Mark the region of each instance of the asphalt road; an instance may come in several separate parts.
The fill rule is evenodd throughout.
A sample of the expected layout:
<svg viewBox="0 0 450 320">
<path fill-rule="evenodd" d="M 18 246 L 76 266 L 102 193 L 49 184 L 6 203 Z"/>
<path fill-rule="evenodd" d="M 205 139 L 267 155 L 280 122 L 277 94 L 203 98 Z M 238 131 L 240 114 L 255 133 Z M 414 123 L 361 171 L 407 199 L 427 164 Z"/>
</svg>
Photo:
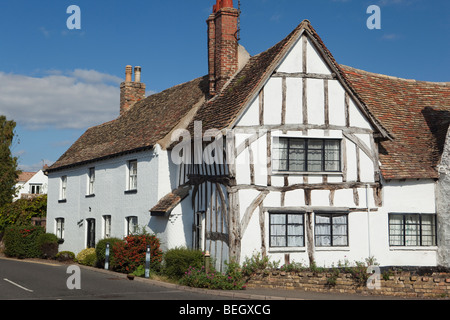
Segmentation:
<svg viewBox="0 0 450 320">
<path fill-rule="evenodd" d="M 79 272 L 68 271 L 69 265 L 65 265 L 49 263 L 35 263 L 28 261 L 5 259 L 0 259 L 0 300 L 226 300 L 230 300 L 230 297 L 223 297 L 157 286 L 141 281 L 131 281 L 126 279 L 125 275 L 120 274 L 100 272 L 86 268 L 79 268 Z M 79 284 L 79 290 L 75 285 Z"/>
</svg>

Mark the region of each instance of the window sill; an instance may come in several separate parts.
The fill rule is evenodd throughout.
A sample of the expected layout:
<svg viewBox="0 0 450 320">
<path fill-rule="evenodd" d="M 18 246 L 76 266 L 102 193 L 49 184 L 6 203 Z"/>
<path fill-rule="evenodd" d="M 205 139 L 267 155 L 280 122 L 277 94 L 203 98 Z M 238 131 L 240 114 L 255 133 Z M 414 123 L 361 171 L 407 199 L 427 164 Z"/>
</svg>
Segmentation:
<svg viewBox="0 0 450 320">
<path fill-rule="evenodd" d="M 435 246 L 400 246 L 396 247 L 394 246 L 390 246 L 389 250 L 392 251 L 437 251 L 439 247 Z"/>
<path fill-rule="evenodd" d="M 348 247 L 339 247 L 335 246 L 337 247 L 315 247 L 315 251 L 321 251 L 319 252 L 328 251 L 346 251 L 346 252 L 350 251 L 350 248 Z"/>
<path fill-rule="evenodd" d="M 273 247 L 269 248 L 269 253 L 279 253 L 296 252 L 306 252 L 306 248 L 304 247 Z"/>
<path fill-rule="evenodd" d="M 124 191 L 124 194 L 137 194 L 137 189 L 132 189 L 134 190 L 128 190 Z"/>
<path fill-rule="evenodd" d="M 67 201 L 67 199 L 62 199 L 57 201 L 59 202 L 57 203 L 66 203 Z"/>
<path fill-rule="evenodd" d="M 272 175 L 326 175 L 343 176 L 343 173 L 341 172 L 312 172 L 294 171 L 272 171 Z"/>
</svg>

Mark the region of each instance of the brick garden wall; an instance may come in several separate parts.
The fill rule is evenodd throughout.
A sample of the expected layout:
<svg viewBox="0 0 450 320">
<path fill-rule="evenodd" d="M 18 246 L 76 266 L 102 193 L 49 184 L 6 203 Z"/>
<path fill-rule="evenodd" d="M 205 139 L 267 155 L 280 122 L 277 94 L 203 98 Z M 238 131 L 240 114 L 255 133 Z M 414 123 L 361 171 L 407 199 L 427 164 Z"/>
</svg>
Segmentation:
<svg viewBox="0 0 450 320">
<path fill-rule="evenodd" d="M 406 272 L 402 271 L 392 272 L 380 276 L 379 285 L 378 289 L 369 289 L 364 281 L 358 280 L 353 274 L 339 272 L 339 274 L 328 272 L 315 273 L 313 272 L 297 272 L 267 271 L 252 275 L 248 283 L 247 287 L 252 288 L 275 288 L 293 290 L 299 290 L 319 292 L 354 293 L 369 295 L 381 295 L 405 297 L 442 298 L 450 298 L 450 273 L 443 273 L 435 272 L 428 275 L 419 275 L 414 272 Z M 363 282 L 362 285 L 357 282 Z"/>
</svg>

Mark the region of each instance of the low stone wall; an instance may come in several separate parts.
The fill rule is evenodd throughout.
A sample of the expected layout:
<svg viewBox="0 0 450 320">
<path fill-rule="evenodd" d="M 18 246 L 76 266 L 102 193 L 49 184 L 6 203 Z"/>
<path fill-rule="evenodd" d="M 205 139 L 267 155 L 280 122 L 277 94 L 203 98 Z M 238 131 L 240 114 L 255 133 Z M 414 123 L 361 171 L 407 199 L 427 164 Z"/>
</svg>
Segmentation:
<svg viewBox="0 0 450 320">
<path fill-rule="evenodd" d="M 450 273 L 433 273 L 429 275 L 419 275 L 413 272 L 391 272 L 388 274 L 380 274 L 379 281 L 372 276 L 369 285 L 373 288 L 368 288 L 366 280 L 365 283 L 350 273 L 337 272 L 324 272 L 320 273 L 308 272 L 297 272 L 268 271 L 260 273 L 254 274 L 250 277 L 247 287 L 252 288 L 274 288 L 292 290 L 299 290 L 319 292 L 354 293 L 369 295 L 383 295 L 405 297 L 442 298 L 450 298 Z"/>
</svg>

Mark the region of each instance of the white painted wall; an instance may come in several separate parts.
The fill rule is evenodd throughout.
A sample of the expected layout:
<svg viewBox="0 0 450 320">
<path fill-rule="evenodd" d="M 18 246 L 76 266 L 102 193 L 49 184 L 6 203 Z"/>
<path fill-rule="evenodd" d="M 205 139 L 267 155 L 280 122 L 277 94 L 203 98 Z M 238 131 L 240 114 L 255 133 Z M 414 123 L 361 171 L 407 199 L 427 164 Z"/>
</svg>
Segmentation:
<svg viewBox="0 0 450 320">
<path fill-rule="evenodd" d="M 46 175 L 44 174 L 42 170 L 39 170 L 32 178 L 24 183 L 16 184 L 16 188 L 19 187 L 19 191 L 14 200 L 20 199 L 22 194 L 31 194 L 31 185 L 39 185 L 41 189 L 39 194 L 45 194 L 47 193 L 48 185 L 48 179 Z"/>
<path fill-rule="evenodd" d="M 436 265 L 436 248 L 431 247 L 419 248 L 393 248 L 389 247 L 388 213 L 435 213 L 435 184 L 433 180 L 383 181 L 382 197 L 383 203 L 381 207 L 376 208 L 373 188 L 366 189 L 365 184 L 374 183 L 376 167 L 372 159 L 343 134 L 346 124 L 346 96 L 344 87 L 336 80 L 328 80 L 329 121 L 330 129 L 315 129 L 301 130 L 303 123 L 303 99 L 307 99 L 307 125 L 325 126 L 325 85 L 323 79 L 307 79 L 306 97 L 302 96 L 303 78 L 286 78 L 286 130 L 281 122 L 282 106 L 282 77 L 271 77 L 264 86 L 264 127 L 259 127 L 260 96 L 250 103 L 236 125 L 236 147 L 259 132 L 264 134 L 250 145 L 254 160 L 254 185 L 260 189 L 250 187 L 250 149 L 246 148 L 236 159 L 236 179 L 238 186 L 245 188 L 238 191 L 241 221 L 251 203 L 267 185 L 269 174 L 272 189 L 263 202 L 264 234 L 261 234 L 260 215 L 259 207 L 254 211 L 242 238 L 241 261 L 257 252 L 261 252 L 263 241 L 271 260 L 284 262 L 284 255 L 289 252 L 291 261 L 309 263 L 307 248 L 313 246 L 315 259 L 318 266 L 330 266 L 346 262 L 363 261 L 371 255 L 382 265 L 413 265 L 432 266 Z M 361 183 L 357 189 L 339 189 L 334 192 L 333 204 L 329 201 L 332 195 L 330 190 L 311 190 L 311 205 L 306 205 L 304 189 L 299 189 L 282 193 L 277 188 L 285 186 L 285 173 L 279 173 L 268 167 L 267 156 L 267 133 L 269 129 L 272 137 L 272 147 L 277 137 L 322 138 L 335 138 L 343 140 L 342 164 L 346 163 L 347 171 L 340 173 L 326 173 L 326 182 L 323 174 L 301 173 L 290 173 L 287 178 L 288 185 L 357 182 Z M 313 212 L 316 207 L 329 208 L 330 213 L 336 207 L 353 208 L 348 216 L 348 240 L 350 244 L 346 247 L 321 248 L 307 242 L 304 248 L 269 248 L 269 208 L 284 208 L 288 209 L 309 207 Z M 348 109 L 350 129 L 355 129 L 354 134 L 370 152 L 377 152 L 373 148 L 372 126 L 360 110 L 355 101 L 350 97 L 348 101 Z M 306 72 L 302 68 L 302 40 L 300 39 L 275 70 L 279 72 L 290 73 Z M 307 41 L 307 72 L 328 75 L 332 73 L 310 41 Z M 368 214 L 367 207 L 377 210 Z M 357 154 L 359 154 L 359 176 L 358 171 Z"/>
<path fill-rule="evenodd" d="M 91 164 L 51 173 L 49 175 L 48 209 L 47 216 L 47 232 L 56 233 L 56 218 L 65 218 L 65 242 L 58 247 L 60 251 L 68 250 L 77 253 L 86 248 L 87 230 L 87 224 L 86 219 L 96 219 L 96 242 L 104 237 L 103 226 L 103 216 L 108 214 L 112 216 L 111 231 L 111 237 L 123 238 L 126 234 L 126 216 L 137 216 L 139 227 L 146 227 L 148 232 L 156 233 L 161 240 L 163 249 L 180 245 L 185 245 L 190 239 L 188 215 L 185 217 L 181 215 L 181 206 L 186 206 L 185 201 L 174 210 L 171 217 L 151 217 L 149 211 L 161 197 L 171 191 L 171 187 L 175 183 L 177 172 L 175 167 L 169 165 L 168 152 L 158 149 L 156 153 L 152 151 L 141 152 L 97 162 Z M 127 170 L 128 160 L 138 160 L 138 185 L 136 193 L 127 193 Z M 95 167 L 96 173 L 94 190 L 95 196 L 87 198 L 88 172 L 90 167 Z M 61 179 L 65 174 L 67 178 L 67 197 L 66 202 L 59 202 Z"/>
</svg>

